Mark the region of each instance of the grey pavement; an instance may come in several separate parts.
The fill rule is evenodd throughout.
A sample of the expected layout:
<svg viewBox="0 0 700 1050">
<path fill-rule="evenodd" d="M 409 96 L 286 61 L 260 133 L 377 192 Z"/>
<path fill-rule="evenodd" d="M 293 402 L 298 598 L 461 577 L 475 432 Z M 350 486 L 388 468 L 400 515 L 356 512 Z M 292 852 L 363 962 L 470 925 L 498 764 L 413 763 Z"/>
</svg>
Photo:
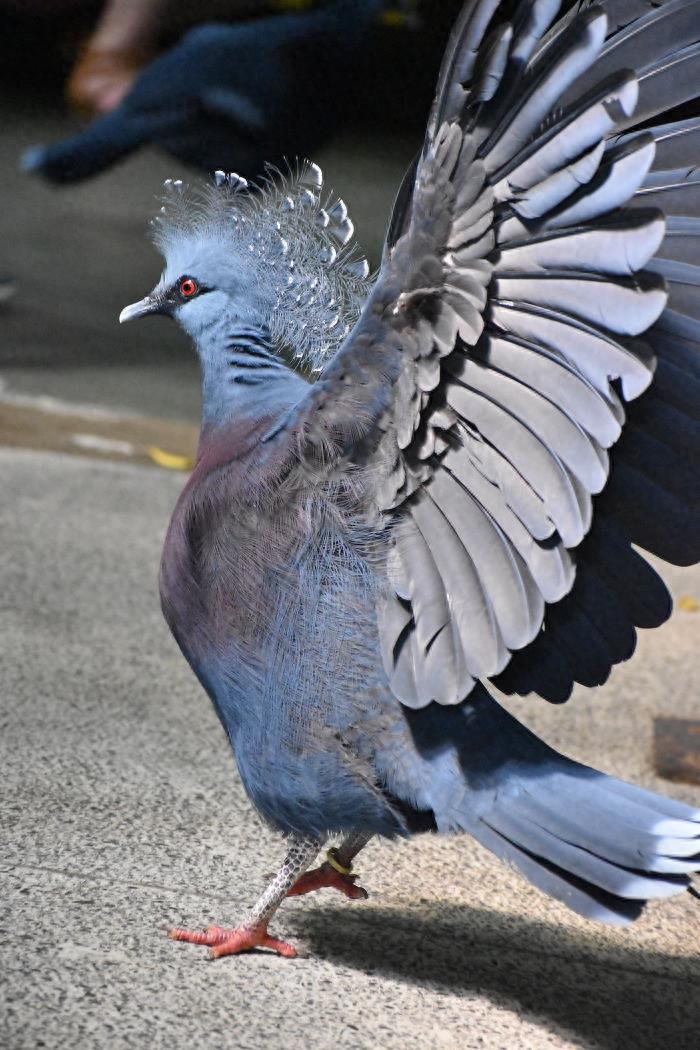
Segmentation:
<svg viewBox="0 0 700 1050">
<path fill-rule="evenodd" d="M 261 825 L 242 792 L 222 730 L 161 621 L 156 592 L 157 563 L 165 526 L 184 476 L 160 470 L 15 449 L 0 451 L 2 546 L 0 737 L 1 801 L 0 898 L 3 902 L 0 953 L 0 1043 L 7 1048 L 168 1048 L 360 1050 L 603 1048 L 696 1050 L 700 1028 L 700 903 L 688 896 L 652 905 L 639 923 L 626 930 L 596 927 L 543 897 L 468 839 L 425 837 L 408 844 L 371 843 L 358 866 L 370 901 L 352 904 L 328 891 L 286 903 L 272 927 L 305 951 L 296 961 L 259 953 L 209 963 L 202 949 L 168 941 L 166 926 L 234 922 L 284 852 L 279 838 Z M 615 672 L 609 685 L 554 708 L 534 699 L 511 704 L 528 723 L 574 757 L 698 804 L 700 791 L 656 780 L 651 763 L 651 719 L 656 712 L 698 716 L 696 665 L 699 615 L 679 611 L 663 629 L 643 634 L 636 659 Z M 700 596 L 700 573 L 676 569 L 667 574 L 676 595 Z"/>
</svg>

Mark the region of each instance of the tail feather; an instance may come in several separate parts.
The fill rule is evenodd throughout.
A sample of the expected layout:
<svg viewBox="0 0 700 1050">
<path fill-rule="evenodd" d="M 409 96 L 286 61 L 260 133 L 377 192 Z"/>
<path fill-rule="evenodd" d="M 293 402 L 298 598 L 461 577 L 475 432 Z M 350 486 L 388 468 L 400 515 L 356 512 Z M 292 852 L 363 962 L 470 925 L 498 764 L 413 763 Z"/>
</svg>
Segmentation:
<svg viewBox="0 0 700 1050">
<path fill-rule="evenodd" d="M 587 798 L 580 799 L 575 810 L 563 813 L 546 797 L 535 795 L 526 788 L 513 805 L 513 811 L 524 819 L 539 825 L 561 839 L 589 851 L 618 865 L 634 870 L 642 869 L 650 872 L 677 873 L 691 872 L 698 866 L 695 857 L 699 845 L 693 838 L 673 837 L 656 835 L 620 818 L 618 813 L 610 814 Z"/>
<path fill-rule="evenodd" d="M 606 775 L 558 754 L 496 703 L 480 686 L 468 701 L 451 710 L 434 704 L 409 716 L 412 734 L 429 773 L 428 795 L 439 831 L 466 831 L 539 888 L 588 918 L 620 924 L 636 919 L 647 900 L 670 897 L 688 889 L 692 873 L 700 871 L 700 810 Z"/>
<path fill-rule="evenodd" d="M 554 752 L 557 760 L 556 774 L 551 781 L 551 792 L 565 805 L 579 807 L 585 799 L 596 805 L 596 819 L 606 819 L 605 814 L 618 825 L 624 823 L 655 836 L 694 837 L 700 834 L 700 811 L 691 807 L 630 784 L 577 763 Z"/>
<path fill-rule="evenodd" d="M 589 919 L 616 925 L 626 925 L 639 917 L 644 907 L 644 901 L 623 899 L 600 889 L 552 864 L 528 851 L 520 848 L 503 836 L 484 825 L 477 837 L 480 842 L 506 864 L 514 868 L 538 889 L 569 907 L 573 911 Z"/>
<path fill-rule="evenodd" d="M 646 900 L 673 896 L 689 888 L 689 875 L 700 870 L 700 812 L 612 778 L 557 755 L 554 775 L 538 779 L 529 771 L 510 779 L 507 792 L 496 794 L 492 805 L 475 822 L 469 813 L 465 826 L 479 841 L 505 860 L 510 860 L 536 886 L 559 899 L 584 916 L 604 921 L 625 922 L 637 917 Z"/>
<path fill-rule="evenodd" d="M 603 889 L 612 894 L 627 899 L 648 899 L 671 896 L 687 885 L 681 877 L 668 876 L 659 877 L 653 873 L 646 874 L 623 867 L 569 841 L 568 837 L 559 837 L 547 828 L 516 813 L 497 810 L 487 818 L 489 826 L 515 843 L 524 847 L 568 872 Z"/>
</svg>

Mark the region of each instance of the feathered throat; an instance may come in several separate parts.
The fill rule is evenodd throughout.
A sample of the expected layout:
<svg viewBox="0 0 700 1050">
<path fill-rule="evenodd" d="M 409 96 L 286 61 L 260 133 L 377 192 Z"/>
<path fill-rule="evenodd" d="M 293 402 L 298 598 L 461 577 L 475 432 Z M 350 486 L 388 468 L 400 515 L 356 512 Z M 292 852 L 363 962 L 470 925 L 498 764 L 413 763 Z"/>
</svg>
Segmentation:
<svg viewBox="0 0 700 1050">
<path fill-rule="evenodd" d="M 189 186 L 180 180 L 167 180 L 161 210 L 152 223 L 156 247 L 167 257 L 171 246 L 184 238 L 215 239 L 248 270 L 253 269 L 254 280 L 263 300 L 271 305 L 267 324 L 278 351 L 302 367 L 317 373 L 336 350 L 358 318 L 371 287 L 368 263 L 352 240 L 354 229 L 343 200 L 329 197 L 322 203 L 323 174 L 317 164 L 306 161 L 286 176 L 272 168 L 260 184 L 252 185 L 234 173 L 215 172 L 212 182 Z"/>
</svg>

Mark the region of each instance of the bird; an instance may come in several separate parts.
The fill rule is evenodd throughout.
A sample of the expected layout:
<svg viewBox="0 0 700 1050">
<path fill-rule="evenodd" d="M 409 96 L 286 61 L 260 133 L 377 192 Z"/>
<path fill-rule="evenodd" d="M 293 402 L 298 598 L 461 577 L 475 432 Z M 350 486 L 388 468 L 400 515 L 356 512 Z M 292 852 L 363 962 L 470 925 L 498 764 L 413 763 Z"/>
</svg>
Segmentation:
<svg viewBox="0 0 700 1050">
<path fill-rule="evenodd" d="M 36 145 L 25 151 L 21 163 L 24 170 L 61 185 L 95 176 L 149 142 L 187 163 L 209 170 L 220 165 L 233 166 L 250 178 L 260 175 L 265 161 L 282 162 L 285 156 L 317 148 L 342 121 L 357 85 L 355 71 L 379 13 L 380 0 L 326 0 L 308 10 L 284 11 L 231 24 L 208 23 L 191 29 L 176 45 L 146 66 L 119 107 L 95 120 L 79 133 L 51 145 Z"/>
<path fill-rule="evenodd" d="M 344 201 L 324 192 L 321 168 L 307 160 L 251 185 L 241 175 L 220 170 L 205 185 L 168 181 L 152 230 L 166 267 L 152 293 L 121 311 L 121 322 L 160 313 L 176 320 L 194 342 L 202 373 L 202 424 L 196 463 L 173 512 L 160 567 L 160 601 L 171 632 L 219 716 L 248 796 L 259 815 L 286 840 L 286 859 L 259 899 L 236 925 L 170 930 L 172 939 L 208 947 L 215 958 L 263 947 L 293 957 L 295 947 L 269 931 L 284 897 L 329 887 L 354 900 L 366 897 L 353 862 L 368 840 L 431 833 L 471 836 L 541 890 L 588 919 L 623 925 L 639 917 L 648 901 L 688 891 L 700 866 L 700 809 L 640 788 L 561 755 L 506 710 L 488 687 L 562 704 L 577 683 L 595 687 L 634 652 L 637 628 L 659 626 L 671 613 L 670 595 L 642 550 L 681 565 L 698 561 L 698 394 L 700 390 L 700 183 L 693 162 L 700 145 L 700 118 L 664 119 L 695 100 L 700 79 L 700 24 L 696 0 L 608 0 L 559 12 L 558 0 L 529 0 L 507 10 L 496 0 L 466 0 L 449 39 L 422 147 L 398 191 L 378 272 L 370 275 Z"/>
</svg>

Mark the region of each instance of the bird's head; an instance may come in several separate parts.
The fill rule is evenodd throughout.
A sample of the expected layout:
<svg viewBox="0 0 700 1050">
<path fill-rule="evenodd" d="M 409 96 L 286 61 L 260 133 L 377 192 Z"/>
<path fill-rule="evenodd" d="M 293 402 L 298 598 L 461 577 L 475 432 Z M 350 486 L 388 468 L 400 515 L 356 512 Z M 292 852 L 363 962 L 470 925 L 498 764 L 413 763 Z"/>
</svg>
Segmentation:
<svg viewBox="0 0 700 1050">
<path fill-rule="evenodd" d="M 245 179 L 217 171 L 212 184 L 190 188 L 168 179 L 162 210 L 153 223 L 155 243 L 165 258 L 165 268 L 159 283 L 145 298 L 122 309 L 120 322 L 154 314 L 172 316 L 199 345 L 214 327 L 230 319 L 266 329 L 282 353 L 291 354 L 313 370 L 334 351 L 359 313 L 369 288 L 367 264 L 349 244 L 353 229 L 342 200 L 322 207 L 319 197 L 322 181 L 320 168 L 307 162 L 292 178 L 272 180 L 251 192 Z"/>
<path fill-rule="evenodd" d="M 235 317 L 251 323 L 264 316 L 266 304 L 254 265 L 245 266 L 237 255 L 232 253 L 213 229 L 194 236 L 183 236 L 169 245 L 165 251 L 165 268 L 157 285 L 146 297 L 124 308 L 118 319 L 123 322 L 150 315 L 163 315 L 173 318 L 197 343 L 216 320 L 226 317 Z"/>
<path fill-rule="evenodd" d="M 120 323 L 149 315 L 172 316 L 197 343 L 208 329 L 221 318 L 234 316 L 249 322 L 257 321 L 271 307 L 269 290 L 261 285 L 259 277 L 259 261 L 250 253 L 241 250 L 236 227 L 241 218 L 234 213 L 232 202 L 236 192 L 248 186 L 242 179 L 235 188 L 227 180 L 225 193 L 207 191 L 196 196 L 188 194 L 182 183 L 167 181 L 166 196 L 161 212 L 153 224 L 155 244 L 164 256 L 165 266 L 158 284 L 145 298 L 124 308 L 119 317 Z"/>
</svg>

